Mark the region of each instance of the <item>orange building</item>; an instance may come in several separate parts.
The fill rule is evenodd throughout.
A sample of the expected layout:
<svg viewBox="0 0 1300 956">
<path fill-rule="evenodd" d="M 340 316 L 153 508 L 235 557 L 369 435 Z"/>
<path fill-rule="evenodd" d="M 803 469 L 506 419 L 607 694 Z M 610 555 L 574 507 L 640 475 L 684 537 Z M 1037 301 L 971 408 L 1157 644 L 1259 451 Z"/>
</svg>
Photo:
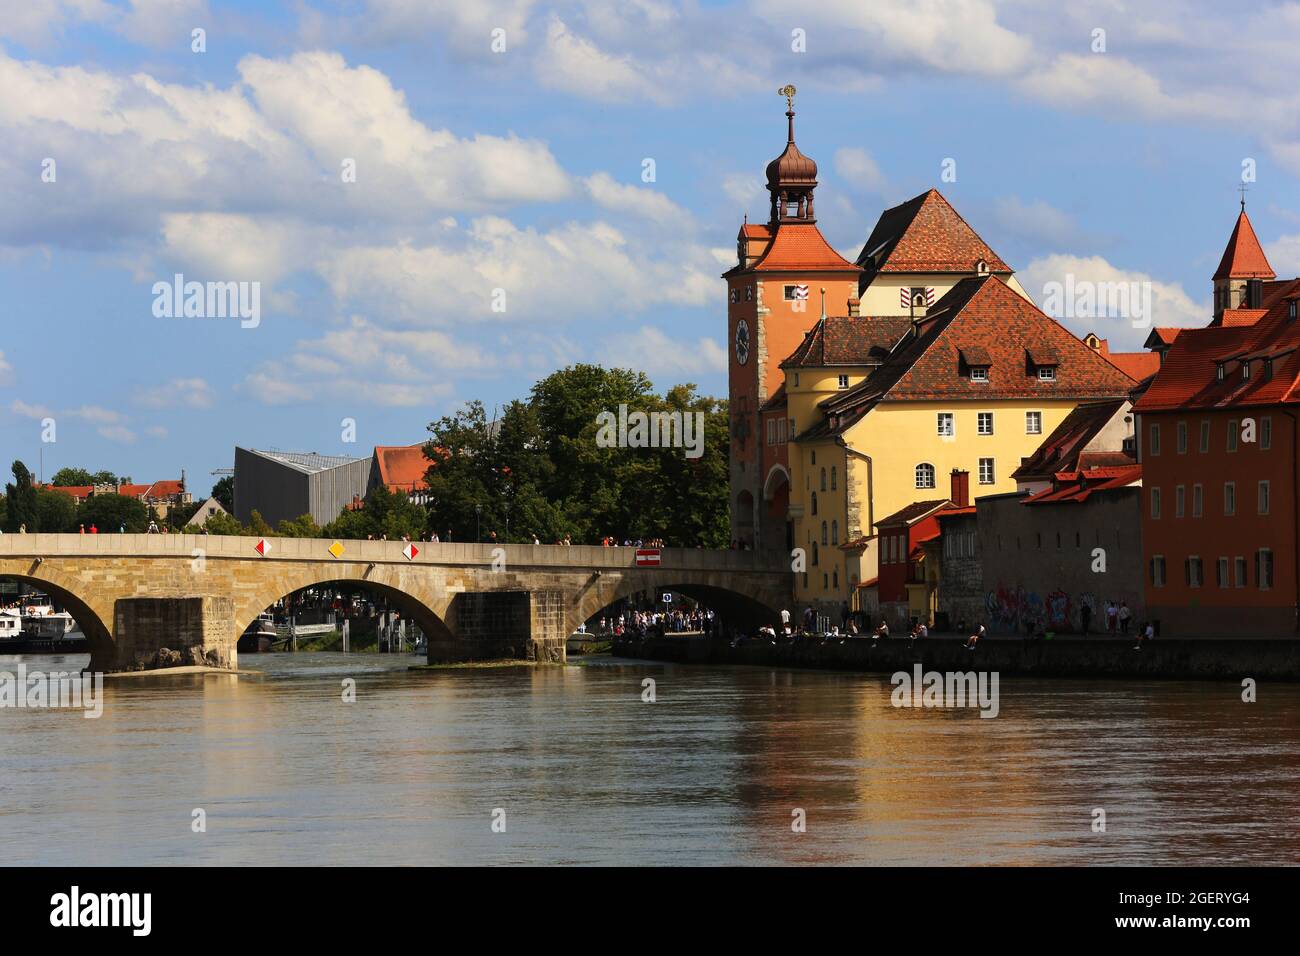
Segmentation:
<svg viewBox="0 0 1300 956">
<path fill-rule="evenodd" d="M 856 312 L 860 268 L 844 258 L 829 245 L 815 223 L 814 194 L 817 183 L 817 164 L 794 145 L 792 88 L 787 88 L 788 141 L 783 152 L 766 167 L 771 212 L 767 224 L 744 224 L 738 235 L 738 264 L 726 272 L 728 300 L 729 382 L 731 425 L 730 466 L 731 527 L 734 540 L 743 547 L 783 548 L 787 546 L 787 504 L 789 496 L 789 474 L 784 455 L 786 442 L 793 436 L 778 393 L 784 377 L 779 363 L 796 349 L 823 311 L 823 302 Z M 764 441 L 767 427 L 774 429 L 772 445 Z"/>
<path fill-rule="evenodd" d="M 1144 488 L 1142 526 L 1147 610 L 1164 635 L 1178 637 L 1293 636 L 1297 630 L 1300 595 L 1300 527 L 1297 425 L 1300 402 L 1300 324 L 1297 320 L 1300 280 L 1276 281 L 1243 208 L 1215 278 L 1215 314 L 1209 326 L 1148 342 L 1164 351 L 1161 368 L 1134 406 Z"/>
</svg>

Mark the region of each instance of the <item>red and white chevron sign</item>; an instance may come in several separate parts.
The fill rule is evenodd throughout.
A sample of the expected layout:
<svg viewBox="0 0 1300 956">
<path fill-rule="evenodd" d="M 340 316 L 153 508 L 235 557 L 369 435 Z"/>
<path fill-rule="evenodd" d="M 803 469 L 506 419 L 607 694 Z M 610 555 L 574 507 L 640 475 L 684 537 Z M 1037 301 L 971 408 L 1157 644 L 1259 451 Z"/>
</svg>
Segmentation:
<svg viewBox="0 0 1300 956">
<path fill-rule="evenodd" d="M 637 549 L 635 555 L 636 567 L 658 567 L 660 564 L 661 553 L 659 549 Z"/>
<path fill-rule="evenodd" d="M 406 556 L 408 560 L 413 560 L 420 552 L 418 548 L 412 543 L 408 543 L 402 552 Z"/>
<path fill-rule="evenodd" d="M 272 549 L 272 544 L 264 538 L 260 538 L 255 546 L 255 549 L 261 556 L 266 557 Z"/>
</svg>

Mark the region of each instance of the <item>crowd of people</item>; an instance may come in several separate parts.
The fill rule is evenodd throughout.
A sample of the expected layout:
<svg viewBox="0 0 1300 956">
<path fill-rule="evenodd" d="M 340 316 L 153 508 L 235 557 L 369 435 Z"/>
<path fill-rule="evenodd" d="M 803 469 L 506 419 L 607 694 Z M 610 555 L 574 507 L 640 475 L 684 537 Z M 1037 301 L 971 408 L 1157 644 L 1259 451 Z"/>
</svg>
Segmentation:
<svg viewBox="0 0 1300 956">
<path fill-rule="evenodd" d="M 717 620 L 714 611 L 698 606 L 689 608 L 662 610 L 639 610 L 631 609 L 606 616 L 602 614 L 597 623 L 597 632 L 599 636 L 618 639 L 631 635 L 641 640 L 652 634 L 662 635 L 668 633 L 700 633 L 712 635 Z"/>
</svg>

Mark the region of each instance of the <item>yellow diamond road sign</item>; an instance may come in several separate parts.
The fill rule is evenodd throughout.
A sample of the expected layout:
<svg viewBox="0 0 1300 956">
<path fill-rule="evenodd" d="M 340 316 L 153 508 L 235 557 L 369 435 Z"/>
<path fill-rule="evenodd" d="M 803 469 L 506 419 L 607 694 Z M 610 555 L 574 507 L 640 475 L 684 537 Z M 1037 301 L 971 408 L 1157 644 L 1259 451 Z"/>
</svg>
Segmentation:
<svg viewBox="0 0 1300 956">
<path fill-rule="evenodd" d="M 340 557 L 344 551 L 344 547 L 340 542 L 335 540 L 328 550 L 336 559 Z"/>
</svg>

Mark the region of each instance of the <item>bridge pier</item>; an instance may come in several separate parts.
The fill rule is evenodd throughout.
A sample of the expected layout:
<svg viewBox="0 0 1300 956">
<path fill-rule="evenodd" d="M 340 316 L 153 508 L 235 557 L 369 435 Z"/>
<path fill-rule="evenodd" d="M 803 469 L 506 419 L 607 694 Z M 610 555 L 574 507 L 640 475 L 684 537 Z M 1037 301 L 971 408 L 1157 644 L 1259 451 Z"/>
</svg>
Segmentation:
<svg viewBox="0 0 1300 956">
<path fill-rule="evenodd" d="M 520 589 L 458 593 L 452 601 L 449 612 L 450 635 L 430 636 L 428 644 L 428 663 L 452 663 L 482 660 L 518 659 L 548 663 L 563 663 L 566 659 L 566 637 L 564 630 L 568 602 L 564 593 L 557 590 L 526 590 Z"/>
<path fill-rule="evenodd" d="M 115 603 L 112 649 L 97 647 L 92 649 L 91 670 L 107 672 L 198 665 L 234 669 L 237 665 L 237 641 L 234 600 L 223 596 L 188 596 L 155 598 L 120 598 Z"/>
</svg>

